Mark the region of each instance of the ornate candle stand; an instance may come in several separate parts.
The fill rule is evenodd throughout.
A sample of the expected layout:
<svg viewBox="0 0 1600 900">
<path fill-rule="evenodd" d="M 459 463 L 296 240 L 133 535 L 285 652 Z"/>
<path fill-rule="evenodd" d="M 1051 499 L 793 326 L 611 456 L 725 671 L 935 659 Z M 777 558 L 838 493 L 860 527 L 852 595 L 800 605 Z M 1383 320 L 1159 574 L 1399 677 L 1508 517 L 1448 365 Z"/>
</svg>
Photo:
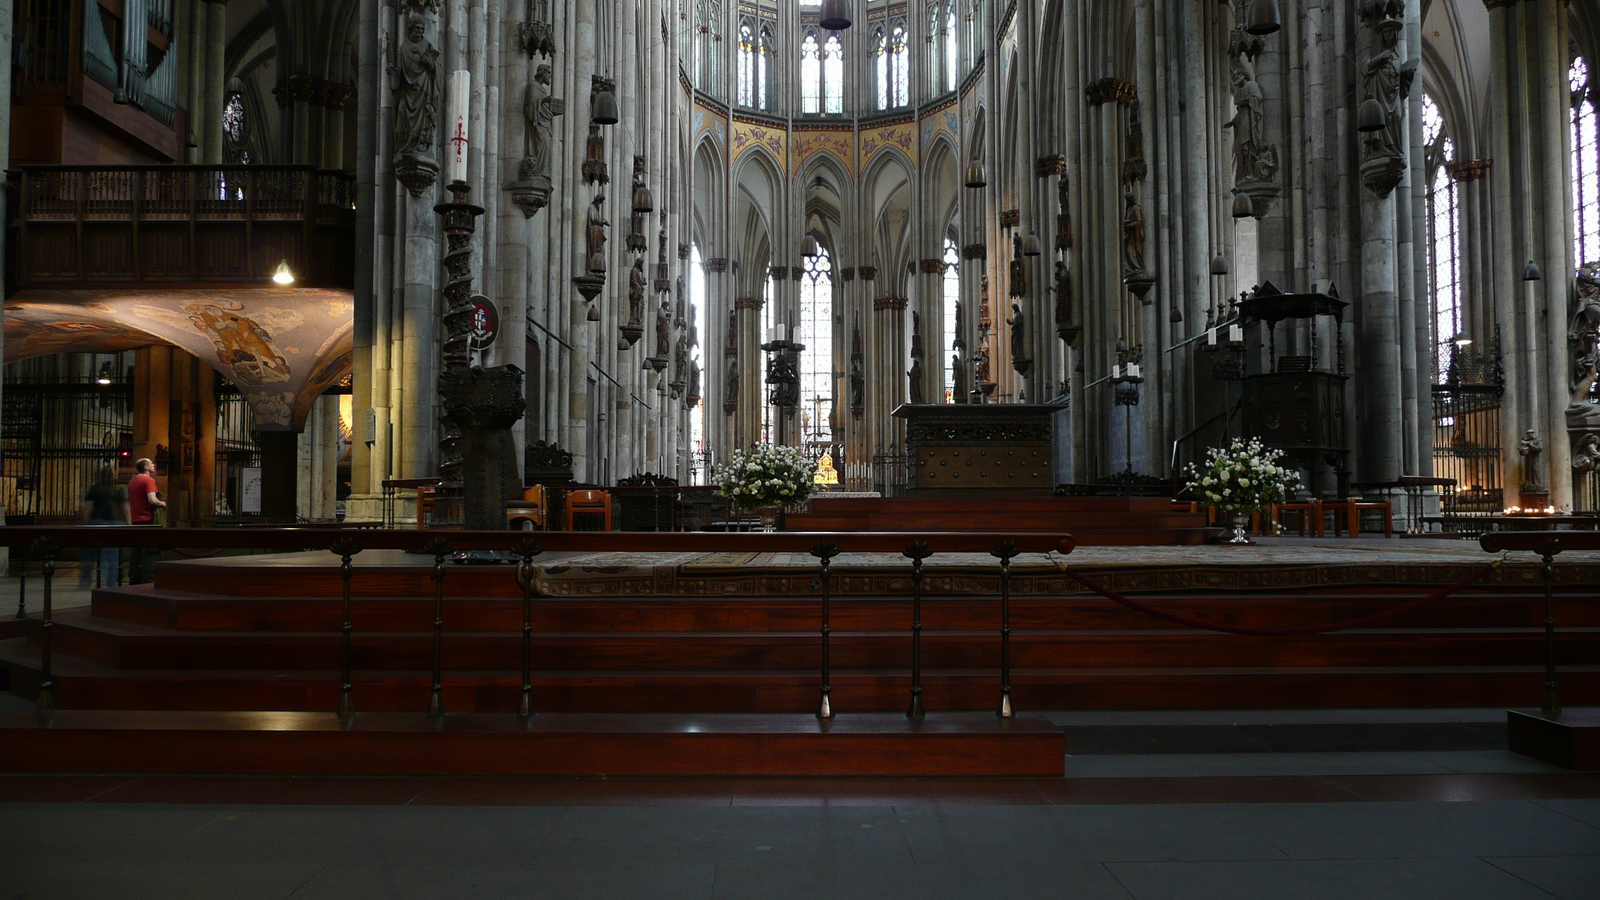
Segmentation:
<svg viewBox="0 0 1600 900">
<path fill-rule="evenodd" d="M 469 339 L 472 318 L 470 248 L 476 218 L 484 209 L 466 202 L 469 186 L 459 180 L 447 186 L 454 200 L 434 206 L 442 218 L 448 246 L 443 262 L 449 278 L 444 294 L 447 306 L 443 316 L 442 366 L 438 386 L 445 411 L 440 470 L 441 479 L 435 508 L 460 510 L 453 518 L 469 530 L 503 530 L 506 526 L 504 506 L 517 484 L 511 427 L 524 415 L 523 372 L 517 366 L 505 365 L 486 369 L 471 362 Z"/>
<path fill-rule="evenodd" d="M 767 380 L 769 387 L 768 399 L 770 404 L 778 408 L 778 425 L 777 442 L 780 446 L 786 443 L 786 421 L 799 405 L 799 392 L 798 355 L 805 350 L 805 345 L 787 340 L 774 340 L 760 345 L 761 349 L 770 354 L 767 370 Z"/>
</svg>

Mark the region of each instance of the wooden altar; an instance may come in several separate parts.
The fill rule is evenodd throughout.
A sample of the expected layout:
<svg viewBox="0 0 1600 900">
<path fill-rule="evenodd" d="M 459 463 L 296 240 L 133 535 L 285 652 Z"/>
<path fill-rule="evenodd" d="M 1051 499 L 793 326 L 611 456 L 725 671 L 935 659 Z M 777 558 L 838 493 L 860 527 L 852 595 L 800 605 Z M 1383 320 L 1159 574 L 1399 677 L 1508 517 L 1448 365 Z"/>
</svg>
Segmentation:
<svg viewBox="0 0 1600 900">
<path fill-rule="evenodd" d="M 912 471 L 909 493 L 913 496 L 1050 495 L 1055 487 L 1054 462 L 1055 418 L 1066 406 L 1052 404 L 904 404 L 892 414 L 907 421 L 906 448 Z"/>
</svg>

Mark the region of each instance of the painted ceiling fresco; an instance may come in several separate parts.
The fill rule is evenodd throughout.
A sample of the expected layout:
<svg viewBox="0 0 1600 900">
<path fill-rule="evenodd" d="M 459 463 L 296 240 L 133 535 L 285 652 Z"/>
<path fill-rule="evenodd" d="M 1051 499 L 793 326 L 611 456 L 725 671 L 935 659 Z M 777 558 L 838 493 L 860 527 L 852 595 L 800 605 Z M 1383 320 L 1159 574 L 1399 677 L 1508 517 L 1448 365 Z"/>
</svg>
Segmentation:
<svg viewBox="0 0 1600 900">
<path fill-rule="evenodd" d="M 353 336 L 353 296 L 345 290 L 277 288 L 217 291 L 24 291 L 4 302 L 4 351 L 7 362 L 61 352 L 109 352 L 159 344 L 181 347 L 205 361 L 241 390 L 251 405 L 258 429 L 269 431 L 300 431 L 316 397 L 351 371 Z"/>
</svg>

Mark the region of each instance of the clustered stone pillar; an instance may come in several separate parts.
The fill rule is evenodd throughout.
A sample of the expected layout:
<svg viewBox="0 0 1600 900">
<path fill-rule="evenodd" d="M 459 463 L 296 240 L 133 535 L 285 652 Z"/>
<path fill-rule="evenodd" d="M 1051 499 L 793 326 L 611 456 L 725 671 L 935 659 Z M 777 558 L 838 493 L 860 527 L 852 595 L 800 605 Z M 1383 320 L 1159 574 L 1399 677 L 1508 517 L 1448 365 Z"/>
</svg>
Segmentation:
<svg viewBox="0 0 1600 900">
<path fill-rule="evenodd" d="M 1566 83 L 1569 37 L 1567 6 L 1562 0 L 1488 0 L 1491 44 L 1491 129 L 1494 135 L 1493 257 L 1495 293 L 1507 367 L 1507 388 L 1501 414 L 1502 475 L 1508 505 L 1518 505 L 1518 488 L 1525 484 L 1547 488 L 1550 505 L 1570 509 L 1573 502 L 1571 452 L 1564 415 L 1572 380 L 1567 352 L 1568 298 L 1574 272 L 1570 185 L 1567 174 L 1570 157 L 1570 97 Z M 1526 471 L 1518 448 L 1529 429 L 1543 442 L 1544 451 L 1535 464 L 1540 471 Z M 1524 280 L 1529 261 L 1542 270 L 1542 281 Z"/>
</svg>

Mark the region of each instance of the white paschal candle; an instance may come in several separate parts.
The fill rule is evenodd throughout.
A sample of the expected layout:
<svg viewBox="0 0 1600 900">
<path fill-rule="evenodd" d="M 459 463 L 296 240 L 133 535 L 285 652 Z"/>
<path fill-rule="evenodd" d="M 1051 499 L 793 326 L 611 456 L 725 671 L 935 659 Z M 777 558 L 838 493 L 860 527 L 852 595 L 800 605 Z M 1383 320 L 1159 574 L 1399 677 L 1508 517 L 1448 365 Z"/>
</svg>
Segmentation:
<svg viewBox="0 0 1600 900">
<path fill-rule="evenodd" d="M 450 182 L 465 182 L 467 177 L 467 151 L 469 144 L 468 117 L 471 85 L 470 71 L 457 70 L 452 77 L 449 110 L 449 127 L 446 137 L 448 145 L 447 154 L 449 162 L 447 176 Z"/>
</svg>

